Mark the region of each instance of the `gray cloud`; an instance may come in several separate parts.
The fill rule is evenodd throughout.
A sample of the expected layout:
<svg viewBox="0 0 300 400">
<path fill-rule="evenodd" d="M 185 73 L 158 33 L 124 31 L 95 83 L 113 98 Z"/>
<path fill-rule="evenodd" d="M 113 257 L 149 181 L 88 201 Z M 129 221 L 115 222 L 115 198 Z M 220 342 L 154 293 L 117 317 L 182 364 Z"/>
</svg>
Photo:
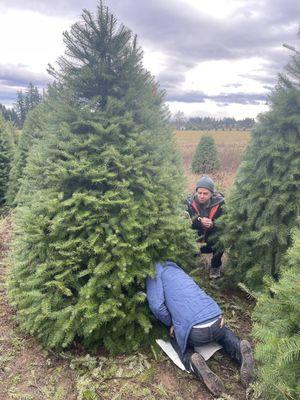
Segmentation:
<svg viewBox="0 0 300 400">
<path fill-rule="evenodd" d="M 52 16 L 76 16 L 80 15 L 82 8 L 95 9 L 97 2 L 92 0 L 63 0 L 65 1 L 57 0 L 25 0 L 2 0 L 0 5 L 4 8 L 13 8 L 25 10 L 30 10 L 38 12 Z"/>
<path fill-rule="evenodd" d="M 294 40 L 299 23 L 300 7 L 300 2 L 280 0 L 250 1 L 245 2 L 232 18 L 224 21 L 201 14 L 180 1 L 169 1 L 162 2 L 155 0 L 145 3 L 132 0 L 111 0 L 109 3 L 118 13 L 139 35 L 146 42 L 164 50 L 168 54 L 177 58 L 181 66 L 186 59 L 191 63 L 207 60 L 234 59 L 252 56 L 261 56 L 273 59 L 272 48 L 280 45 L 285 41 Z"/>
<path fill-rule="evenodd" d="M 237 88 L 242 86 L 242 84 L 240 83 L 231 83 L 233 84 L 228 84 L 224 85 L 225 87 L 232 88 Z"/>
<path fill-rule="evenodd" d="M 160 48 L 170 55 L 189 55 L 189 63 L 209 59 L 238 58 L 253 55 L 265 55 L 266 47 L 280 45 L 285 41 L 294 40 L 297 27 L 299 25 L 300 3 L 294 0 L 250 0 L 243 2 L 231 18 L 225 21 L 203 14 L 179 0 L 153 0 L 149 2 L 143 2 L 139 0 L 107 0 L 106 3 L 122 22 L 126 24 L 136 32 L 144 43 Z M 97 2 L 93 0 L 42 0 L 1 0 L 3 6 L 34 10 L 44 13 L 63 16 L 69 15 L 74 17 L 80 15 L 83 8 L 95 11 Z M 180 63 L 185 62 L 183 57 Z"/>
<path fill-rule="evenodd" d="M 4 92 L 0 84 L 0 103 L 4 104 L 5 105 L 11 105 L 14 101 L 15 103 L 16 97 L 16 92 Z"/>
<path fill-rule="evenodd" d="M 166 100 L 170 102 L 177 101 L 175 102 L 195 103 L 202 103 L 209 97 L 201 91 L 178 92 L 173 91 L 175 92 L 172 94 L 168 93 L 167 96 Z"/>
<path fill-rule="evenodd" d="M 277 75 L 287 63 L 289 52 L 280 47 L 284 42 L 294 44 L 300 21 L 300 1 L 292 0 L 250 0 L 238 3 L 240 7 L 226 20 L 217 19 L 202 13 L 180 0 L 153 0 L 149 1 L 131 0 L 107 0 L 106 3 L 117 16 L 120 21 L 124 23 L 136 33 L 142 45 L 150 49 L 163 52 L 166 57 L 166 69 L 157 76 L 162 88 L 166 89 L 168 93 L 168 101 L 192 101 L 201 102 L 209 97 L 200 92 L 180 93 L 177 88 L 185 79 L 185 73 L 200 62 L 215 60 L 231 60 L 246 59 L 250 57 L 260 57 L 264 59 L 265 63 L 261 72 L 237 76 L 237 82 L 230 86 L 238 89 L 239 85 L 238 78 L 248 77 L 268 87 L 276 83 Z M 21 9 L 29 9 L 50 15 L 65 16 L 71 16 L 76 21 L 84 7 L 94 12 L 97 4 L 96 0 L 25 0 L 1 0 L 1 7 L 13 7 Z M 241 104 L 256 104 L 262 100 L 261 95 L 238 94 L 221 94 L 213 99 L 219 103 L 237 102 Z M 0 79 L 10 84 L 26 84 L 31 80 L 36 84 L 45 84 L 46 78 L 41 76 L 36 80 L 27 78 L 23 71 L 13 76 L 14 72 L 2 74 L 0 65 Z"/>
<path fill-rule="evenodd" d="M 0 103 L 6 105 L 11 105 L 16 99 L 16 88 L 10 87 L 3 85 L 0 81 Z"/>
<path fill-rule="evenodd" d="M 242 104 L 248 104 L 255 105 L 263 103 L 266 103 L 267 99 L 267 95 L 266 95 L 259 93 L 235 93 L 227 94 L 221 93 L 221 94 L 214 96 L 209 96 L 208 98 L 217 102 L 218 103 L 224 103 L 229 104 L 233 103 Z"/>
<path fill-rule="evenodd" d="M 229 94 L 225 93 L 221 93 L 217 95 L 208 95 L 200 91 L 191 91 L 189 92 L 179 93 L 167 96 L 167 101 L 171 102 L 173 101 L 189 103 L 202 103 L 206 100 L 211 100 L 221 105 L 228 105 L 233 103 L 240 104 L 250 104 L 255 105 L 267 102 L 267 95 L 259 93 L 231 93 Z"/>
<path fill-rule="evenodd" d="M 273 86 L 276 84 L 277 80 L 277 75 L 275 74 L 268 75 L 260 74 L 249 73 L 245 74 L 239 74 L 239 77 L 244 78 L 251 79 L 255 81 L 259 82 L 263 84 L 268 84 Z"/>
<path fill-rule="evenodd" d="M 17 65 L 6 65 L 0 64 L 0 103 L 7 105 L 11 105 L 12 103 L 16 101 L 17 95 L 17 91 L 21 90 L 25 91 L 28 86 L 29 82 L 41 89 L 46 87 L 52 79 L 48 74 L 44 73 L 35 73 L 28 70 L 25 66 L 21 64 Z"/>
<path fill-rule="evenodd" d="M 252 74 L 251 78 L 262 84 L 267 83 L 274 85 L 277 79 L 277 75 L 283 68 L 288 60 L 289 52 L 280 46 L 285 42 L 294 44 L 299 26 L 300 3 L 293 0 L 264 0 L 254 0 L 241 3 L 241 6 L 230 19 L 224 21 L 200 13 L 178 1 L 169 0 L 162 3 L 157 0 L 145 3 L 132 0 L 112 0 L 108 3 L 116 10 L 118 16 L 137 33 L 143 44 L 161 51 L 167 56 L 167 63 L 166 70 L 157 77 L 163 87 L 168 91 L 183 82 L 185 78 L 185 72 L 202 61 L 246 59 L 250 57 L 260 57 L 265 60 L 264 74 Z"/>
<path fill-rule="evenodd" d="M 40 73 L 35 73 L 28 70 L 25 66 L 21 65 L 6 65 L 0 64 L 0 82 L 8 86 L 19 87 L 27 87 L 29 82 L 31 82 L 36 86 L 45 87 L 49 83 L 51 79 L 49 75 L 45 73 L 46 74 Z"/>
</svg>

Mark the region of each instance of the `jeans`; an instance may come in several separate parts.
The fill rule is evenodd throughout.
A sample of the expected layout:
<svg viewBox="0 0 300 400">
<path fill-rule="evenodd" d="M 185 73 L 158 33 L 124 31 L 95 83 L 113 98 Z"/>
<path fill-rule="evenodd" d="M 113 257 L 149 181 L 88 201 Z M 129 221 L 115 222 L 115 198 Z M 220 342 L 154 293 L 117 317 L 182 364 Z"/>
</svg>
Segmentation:
<svg viewBox="0 0 300 400">
<path fill-rule="evenodd" d="M 172 345 L 178 354 L 186 369 L 190 372 L 190 361 L 191 355 L 195 352 L 194 349 L 195 346 L 200 346 L 214 341 L 220 344 L 231 359 L 241 364 L 240 340 L 233 332 L 233 331 L 225 326 L 221 327 L 221 318 L 219 317 L 217 321 L 212 325 L 208 327 L 204 328 L 192 328 L 189 336 L 186 350 L 184 354 L 181 351 L 174 337 L 171 340 Z"/>
</svg>

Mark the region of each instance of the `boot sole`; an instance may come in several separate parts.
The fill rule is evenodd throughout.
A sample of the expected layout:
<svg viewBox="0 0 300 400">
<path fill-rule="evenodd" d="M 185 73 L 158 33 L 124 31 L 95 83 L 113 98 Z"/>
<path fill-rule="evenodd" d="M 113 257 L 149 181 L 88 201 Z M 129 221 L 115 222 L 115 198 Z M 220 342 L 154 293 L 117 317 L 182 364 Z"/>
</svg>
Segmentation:
<svg viewBox="0 0 300 400">
<path fill-rule="evenodd" d="M 253 381 L 255 377 L 254 364 L 254 360 L 250 343 L 246 340 L 242 340 L 240 344 L 240 349 L 242 357 L 242 363 L 240 373 L 240 380 L 244 387 L 246 387 Z"/>
<path fill-rule="evenodd" d="M 214 373 L 210 370 L 205 361 L 199 354 L 195 353 L 191 356 L 191 362 L 195 373 L 204 383 L 211 393 L 216 396 L 220 396 L 225 390 L 224 384 L 223 383 L 221 379 Z"/>
</svg>

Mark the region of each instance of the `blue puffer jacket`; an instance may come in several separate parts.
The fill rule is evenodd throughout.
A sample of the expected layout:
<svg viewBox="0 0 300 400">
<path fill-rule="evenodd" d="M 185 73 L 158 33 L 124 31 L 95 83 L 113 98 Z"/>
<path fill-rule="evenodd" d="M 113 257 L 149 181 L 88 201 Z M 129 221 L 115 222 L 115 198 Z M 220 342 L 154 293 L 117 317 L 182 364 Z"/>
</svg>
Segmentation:
<svg viewBox="0 0 300 400">
<path fill-rule="evenodd" d="M 201 289 L 190 276 L 185 273 L 177 264 L 169 261 L 163 264 L 156 263 L 156 274 L 154 278 L 148 278 L 146 282 L 147 290 L 147 295 L 149 306 L 154 315 L 163 323 L 168 326 L 173 325 L 175 336 L 182 353 L 186 351 L 187 340 L 192 327 L 197 324 L 205 322 L 222 314 L 222 311 L 216 302 Z"/>
</svg>

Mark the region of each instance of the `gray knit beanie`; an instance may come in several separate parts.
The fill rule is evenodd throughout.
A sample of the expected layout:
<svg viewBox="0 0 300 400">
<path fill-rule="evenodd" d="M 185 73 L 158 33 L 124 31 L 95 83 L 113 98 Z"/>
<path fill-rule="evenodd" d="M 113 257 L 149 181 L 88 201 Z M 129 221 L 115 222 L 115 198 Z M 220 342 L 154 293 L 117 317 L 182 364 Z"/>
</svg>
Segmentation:
<svg viewBox="0 0 300 400">
<path fill-rule="evenodd" d="M 203 176 L 197 181 L 196 186 L 196 192 L 198 188 L 204 188 L 210 190 L 212 193 L 215 192 L 215 188 L 213 180 L 207 176 Z"/>
</svg>

